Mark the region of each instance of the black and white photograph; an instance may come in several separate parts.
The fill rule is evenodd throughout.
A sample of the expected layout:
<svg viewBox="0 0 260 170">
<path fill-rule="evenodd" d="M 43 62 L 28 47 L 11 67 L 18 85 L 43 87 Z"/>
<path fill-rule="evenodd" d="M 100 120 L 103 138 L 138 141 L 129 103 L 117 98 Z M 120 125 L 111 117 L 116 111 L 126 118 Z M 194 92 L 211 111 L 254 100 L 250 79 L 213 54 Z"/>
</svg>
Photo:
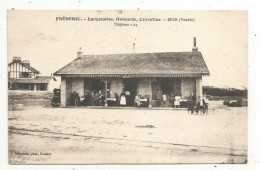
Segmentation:
<svg viewBox="0 0 260 170">
<path fill-rule="evenodd" d="M 248 11 L 216 10 L 217 11 L 132 10 L 22 10 L 10 9 L 7 14 L 8 92 L 8 161 L 10 165 L 45 164 L 233 164 L 246 164 L 248 160 Z"/>
</svg>

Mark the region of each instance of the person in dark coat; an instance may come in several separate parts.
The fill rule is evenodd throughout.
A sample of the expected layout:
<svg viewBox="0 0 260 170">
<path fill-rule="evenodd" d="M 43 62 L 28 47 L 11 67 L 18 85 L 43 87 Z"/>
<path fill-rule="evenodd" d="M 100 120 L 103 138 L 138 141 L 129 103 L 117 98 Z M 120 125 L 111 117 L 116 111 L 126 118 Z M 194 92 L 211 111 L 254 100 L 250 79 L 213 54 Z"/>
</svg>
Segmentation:
<svg viewBox="0 0 260 170">
<path fill-rule="evenodd" d="M 147 95 L 147 109 L 149 107 L 150 103 L 150 95 Z"/>
<path fill-rule="evenodd" d="M 191 93 L 188 99 L 188 114 L 190 110 L 192 115 L 194 113 L 194 109 L 196 105 L 196 97 L 194 93 L 195 92 L 191 92 Z"/>
<path fill-rule="evenodd" d="M 169 100 L 172 108 L 173 106 L 174 108 L 174 103 L 175 97 L 173 93 L 171 93 L 170 97 L 169 95 Z"/>
<path fill-rule="evenodd" d="M 116 101 L 115 105 L 118 106 L 119 106 L 119 97 L 117 93 L 115 93 L 115 97 Z"/>
<path fill-rule="evenodd" d="M 98 106 L 99 104 L 99 94 L 96 92 L 94 96 L 94 100 L 95 106 Z"/>
<path fill-rule="evenodd" d="M 83 103 L 87 106 L 90 106 L 91 104 L 91 99 L 92 97 L 90 92 L 87 92 L 84 100 L 85 103 Z"/>
<path fill-rule="evenodd" d="M 70 99 L 71 101 L 70 105 L 73 106 L 79 106 L 80 102 L 79 104 L 80 101 L 80 98 L 78 92 L 77 94 L 75 90 L 71 95 Z"/>
</svg>

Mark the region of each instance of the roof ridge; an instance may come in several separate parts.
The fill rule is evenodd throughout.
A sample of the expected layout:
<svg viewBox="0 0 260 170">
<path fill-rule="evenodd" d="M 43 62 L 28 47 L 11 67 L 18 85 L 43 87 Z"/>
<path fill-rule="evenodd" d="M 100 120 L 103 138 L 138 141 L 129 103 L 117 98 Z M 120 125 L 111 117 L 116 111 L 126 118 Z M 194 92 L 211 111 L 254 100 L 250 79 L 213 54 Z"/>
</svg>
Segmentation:
<svg viewBox="0 0 260 170">
<path fill-rule="evenodd" d="M 155 54 L 170 53 L 192 53 L 192 51 L 179 51 L 175 52 L 169 51 L 167 52 L 148 52 L 140 53 L 142 52 L 138 53 L 134 53 L 135 54 L 137 55 L 142 54 Z M 132 53 L 106 53 L 102 54 L 87 54 L 83 55 L 83 57 L 86 56 L 98 56 L 113 55 L 129 55 L 134 54 Z M 200 52 L 199 50 L 198 52 Z"/>
</svg>

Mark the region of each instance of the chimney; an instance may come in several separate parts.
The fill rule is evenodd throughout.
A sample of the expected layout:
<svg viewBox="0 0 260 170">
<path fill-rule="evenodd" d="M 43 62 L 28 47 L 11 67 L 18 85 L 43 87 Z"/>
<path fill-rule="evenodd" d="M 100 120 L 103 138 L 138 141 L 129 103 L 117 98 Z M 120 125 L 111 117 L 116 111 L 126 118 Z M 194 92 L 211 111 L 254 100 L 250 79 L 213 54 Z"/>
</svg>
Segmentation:
<svg viewBox="0 0 260 170">
<path fill-rule="evenodd" d="M 196 54 L 198 51 L 198 49 L 196 45 L 196 37 L 194 37 L 193 42 L 193 46 L 192 50 L 193 54 Z"/>
<path fill-rule="evenodd" d="M 28 66 L 30 66 L 30 64 L 29 60 L 24 60 L 22 61 L 23 63 L 24 64 Z"/>
<path fill-rule="evenodd" d="M 81 48 L 82 47 L 80 47 L 77 53 L 77 58 L 82 58 L 83 56 L 83 52 Z"/>
<path fill-rule="evenodd" d="M 13 61 L 21 62 L 21 57 L 15 56 L 13 57 Z"/>
<path fill-rule="evenodd" d="M 135 53 L 135 43 L 133 43 L 133 53 Z"/>
</svg>

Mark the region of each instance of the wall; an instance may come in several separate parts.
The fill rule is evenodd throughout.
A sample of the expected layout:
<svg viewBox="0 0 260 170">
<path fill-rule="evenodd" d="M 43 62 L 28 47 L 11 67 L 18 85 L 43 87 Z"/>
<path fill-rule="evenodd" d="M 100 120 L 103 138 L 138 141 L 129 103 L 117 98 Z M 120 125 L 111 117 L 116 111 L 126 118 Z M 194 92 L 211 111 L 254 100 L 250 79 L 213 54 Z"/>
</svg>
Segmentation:
<svg viewBox="0 0 260 170">
<path fill-rule="evenodd" d="M 93 80 L 88 78 L 84 80 L 84 88 L 85 92 L 83 93 L 87 93 L 85 94 L 92 92 L 93 82 Z"/>
<path fill-rule="evenodd" d="M 67 83 L 66 79 L 63 77 L 61 77 L 61 107 L 65 107 L 67 104 L 67 86 L 66 88 Z"/>
<path fill-rule="evenodd" d="M 180 94 L 180 96 L 182 92 L 181 89 L 181 78 L 174 78 L 173 81 L 173 91 L 174 95 Z"/>
<path fill-rule="evenodd" d="M 71 79 L 66 79 L 66 105 L 69 105 L 70 103 L 70 97 L 72 93 L 72 83 Z"/>
<path fill-rule="evenodd" d="M 142 96 L 149 95 L 151 96 L 152 94 L 152 86 L 153 85 L 149 84 L 149 80 L 147 79 L 142 79 L 144 78 L 140 79 L 139 80 L 137 90 L 140 95 Z"/>
<path fill-rule="evenodd" d="M 191 92 L 196 92 L 196 79 L 194 78 L 182 78 L 181 81 L 181 95 L 183 98 L 187 98 L 189 97 Z"/>
<path fill-rule="evenodd" d="M 160 88 L 160 83 L 158 81 L 154 81 L 153 83 L 152 81 L 152 99 L 155 100 L 157 99 L 157 94 L 159 90 L 160 92 L 161 86 Z"/>
<path fill-rule="evenodd" d="M 84 80 L 82 79 L 71 79 L 71 89 L 73 93 L 74 91 L 79 94 L 80 98 L 82 96 L 84 96 Z"/>
<path fill-rule="evenodd" d="M 196 77 L 196 96 L 198 99 L 198 96 L 202 96 L 202 77 L 198 77 L 197 79 Z"/>
<path fill-rule="evenodd" d="M 116 93 L 120 96 L 121 92 L 122 94 L 123 87 L 123 83 L 122 79 L 111 79 L 110 84 L 110 91 L 111 97 L 114 97 L 115 92 Z"/>
<path fill-rule="evenodd" d="M 61 84 L 60 79 L 59 77 L 55 77 L 56 81 L 52 78 L 49 82 L 47 86 L 47 88 L 48 86 L 47 91 L 52 92 L 53 92 L 53 89 L 58 88 L 60 88 L 60 82 Z"/>
</svg>

